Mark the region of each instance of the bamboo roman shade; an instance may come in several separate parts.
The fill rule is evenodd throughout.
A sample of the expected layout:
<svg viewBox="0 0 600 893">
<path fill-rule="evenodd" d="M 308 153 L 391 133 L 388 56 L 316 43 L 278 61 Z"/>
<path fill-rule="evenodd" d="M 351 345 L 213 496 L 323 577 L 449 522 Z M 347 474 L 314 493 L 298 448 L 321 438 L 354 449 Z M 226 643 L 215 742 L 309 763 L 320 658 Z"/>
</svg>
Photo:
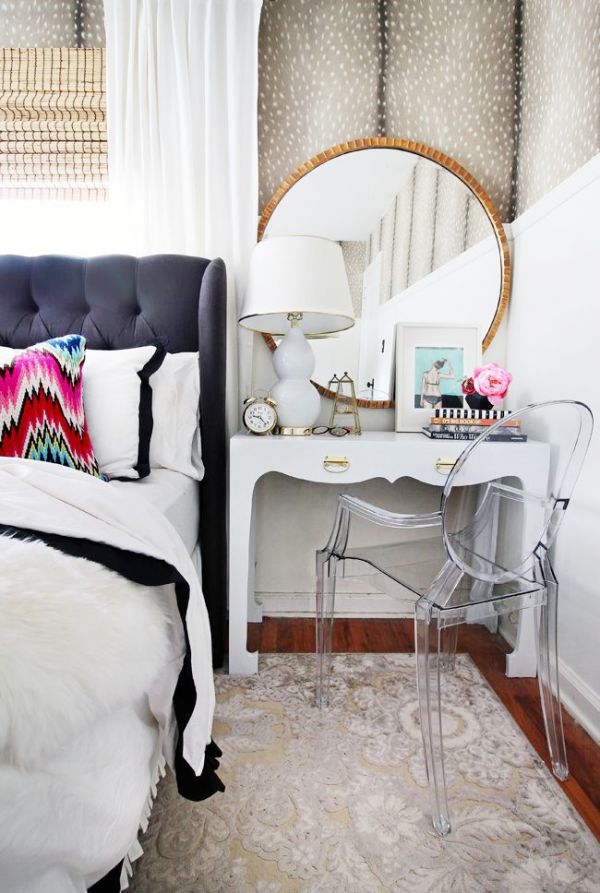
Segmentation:
<svg viewBox="0 0 600 893">
<path fill-rule="evenodd" d="M 0 48 L 0 198 L 48 198 L 102 200 L 106 197 L 108 182 L 108 166 L 106 126 L 105 53 L 104 48 Z"/>
</svg>

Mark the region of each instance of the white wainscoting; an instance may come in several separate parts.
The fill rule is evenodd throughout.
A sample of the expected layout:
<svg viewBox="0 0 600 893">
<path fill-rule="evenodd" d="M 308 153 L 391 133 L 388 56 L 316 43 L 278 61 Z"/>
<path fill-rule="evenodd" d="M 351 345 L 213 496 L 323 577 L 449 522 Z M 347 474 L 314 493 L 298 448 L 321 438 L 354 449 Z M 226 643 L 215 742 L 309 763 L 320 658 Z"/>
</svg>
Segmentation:
<svg viewBox="0 0 600 893">
<path fill-rule="evenodd" d="M 561 695 L 566 708 L 596 740 L 600 740 L 600 595 L 598 556 L 600 537 L 600 390 L 595 372 L 599 355 L 600 317 L 600 155 L 596 156 L 506 228 L 512 243 L 514 273 L 507 331 L 507 367 L 513 374 L 511 406 L 558 398 L 581 399 L 591 407 L 596 419 L 596 431 L 556 545 L 555 566 L 560 585 L 559 636 Z"/>
</svg>

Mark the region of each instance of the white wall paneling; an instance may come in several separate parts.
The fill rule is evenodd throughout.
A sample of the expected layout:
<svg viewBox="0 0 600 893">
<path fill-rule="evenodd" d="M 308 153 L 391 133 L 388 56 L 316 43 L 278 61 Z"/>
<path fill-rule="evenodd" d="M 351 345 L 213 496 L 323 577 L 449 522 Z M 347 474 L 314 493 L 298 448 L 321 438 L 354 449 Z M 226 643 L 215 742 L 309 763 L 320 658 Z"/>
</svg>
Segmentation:
<svg viewBox="0 0 600 893">
<path fill-rule="evenodd" d="M 507 367 L 515 375 L 511 390 L 511 405 L 556 398 L 581 399 L 593 410 L 597 426 L 584 467 L 557 541 L 555 563 L 560 586 L 559 647 L 567 706 L 592 735 L 599 736 L 600 664 L 598 657 L 598 638 L 600 630 L 600 586 L 597 563 L 600 522 L 598 507 L 600 492 L 600 395 L 596 373 L 600 322 L 600 222 L 600 154 L 583 167 L 516 220 L 512 227 L 514 274 L 507 329 Z"/>
</svg>

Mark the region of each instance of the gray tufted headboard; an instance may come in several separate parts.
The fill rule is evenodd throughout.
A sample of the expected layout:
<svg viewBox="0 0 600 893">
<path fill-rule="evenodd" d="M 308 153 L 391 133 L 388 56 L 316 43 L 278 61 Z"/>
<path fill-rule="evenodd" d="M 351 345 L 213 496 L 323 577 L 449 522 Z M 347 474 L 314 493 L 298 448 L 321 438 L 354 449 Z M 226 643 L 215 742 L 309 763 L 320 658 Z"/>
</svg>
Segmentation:
<svg viewBox="0 0 600 893">
<path fill-rule="evenodd" d="M 156 255 L 138 258 L 121 255 L 80 258 L 53 255 L 33 257 L 0 255 L 0 344 L 21 349 L 39 341 L 73 332 L 84 334 L 90 349 L 122 349 L 139 345 L 159 336 L 166 340 L 169 352 L 199 351 L 201 391 L 200 402 L 200 424 L 205 475 L 200 485 L 200 535 L 203 589 L 211 623 L 214 666 L 223 665 L 225 615 L 227 599 L 226 490 L 227 448 L 225 414 L 226 328 L 226 273 L 223 261 L 176 255 Z"/>
</svg>

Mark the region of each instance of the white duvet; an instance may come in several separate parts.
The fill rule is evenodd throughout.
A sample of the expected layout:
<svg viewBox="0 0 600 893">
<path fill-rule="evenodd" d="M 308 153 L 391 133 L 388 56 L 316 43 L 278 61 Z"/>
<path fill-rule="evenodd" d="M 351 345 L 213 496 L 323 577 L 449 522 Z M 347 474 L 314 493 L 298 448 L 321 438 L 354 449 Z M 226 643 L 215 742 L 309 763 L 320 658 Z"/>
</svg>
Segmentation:
<svg viewBox="0 0 600 893">
<path fill-rule="evenodd" d="M 0 893 L 81 893 L 127 855 L 135 856 L 137 831 L 146 814 L 149 791 L 155 783 L 163 751 L 170 761 L 173 755 L 172 696 L 183 658 L 184 640 L 172 586 L 148 587 L 135 584 L 94 562 L 69 556 L 38 542 L 0 536 Z M 185 731 L 183 754 L 198 775 L 202 770 L 205 745 L 210 739 L 214 701 L 209 625 L 200 586 L 188 553 L 172 526 L 150 505 L 120 496 L 113 487 L 80 472 L 28 460 L 0 459 L 0 524 L 85 538 L 162 559 L 177 568 L 190 584 L 190 600 L 186 617 L 197 696 L 195 709 Z"/>
</svg>

